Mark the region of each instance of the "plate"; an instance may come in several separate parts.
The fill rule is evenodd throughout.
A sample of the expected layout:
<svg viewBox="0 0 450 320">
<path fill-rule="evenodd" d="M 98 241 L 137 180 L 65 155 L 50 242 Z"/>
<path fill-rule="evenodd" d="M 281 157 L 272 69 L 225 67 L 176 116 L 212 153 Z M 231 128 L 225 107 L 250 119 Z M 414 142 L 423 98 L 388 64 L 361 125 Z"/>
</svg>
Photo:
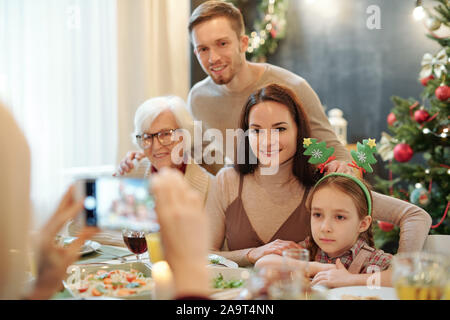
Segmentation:
<svg viewBox="0 0 450 320">
<path fill-rule="evenodd" d="M 70 284 L 75 284 L 79 276 L 83 277 L 88 274 L 95 273 L 100 270 L 103 270 L 107 272 L 115 270 L 122 270 L 129 271 L 130 269 L 134 269 L 144 274 L 145 277 L 151 278 L 151 269 L 147 264 L 139 262 L 132 262 L 128 263 L 105 265 L 75 265 L 70 268 L 68 272 L 69 275 L 63 283 L 65 288 L 74 299 L 84 299 L 109 300 L 113 299 L 140 300 L 148 300 L 152 298 L 151 290 L 145 290 L 140 293 L 124 297 L 112 297 L 108 296 L 94 297 L 92 296 L 86 297 L 77 292 L 77 290 L 73 290 L 73 286 Z"/>
<path fill-rule="evenodd" d="M 85 255 L 93 252 L 101 248 L 101 244 L 95 241 L 89 240 L 87 240 L 82 247 L 81 246 L 80 253 L 81 255 Z M 67 237 L 57 240 L 65 247 L 69 245 L 76 239 L 78 239 L 75 237 Z"/>
<path fill-rule="evenodd" d="M 398 300 L 396 293 L 394 288 L 388 287 L 380 287 L 372 289 L 366 286 L 352 286 L 348 287 L 344 287 L 331 289 L 328 292 L 328 300 L 372 300 L 369 298 L 376 298 L 379 300 Z"/>
<path fill-rule="evenodd" d="M 212 279 L 216 277 L 220 274 L 222 275 L 224 280 L 226 281 L 233 280 L 247 280 L 250 276 L 250 270 L 246 268 L 239 268 L 241 267 L 234 268 L 222 267 L 224 266 L 209 265 L 207 268 L 210 276 L 211 278 Z"/>
<path fill-rule="evenodd" d="M 245 289 L 246 283 L 250 277 L 250 270 L 245 268 L 238 268 L 240 267 L 232 268 L 227 267 L 212 265 L 207 266 L 211 282 L 216 278 L 221 275 L 224 281 L 228 281 L 235 280 L 233 281 L 243 280 L 243 283 L 241 287 L 237 288 L 219 289 L 221 288 L 212 288 L 210 298 L 214 300 L 231 300 L 237 298 L 244 289 Z"/>
<path fill-rule="evenodd" d="M 208 257 L 209 263 L 210 261 L 210 266 L 220 266 L 222 265 L 226 267 L 233 268 L 237 268 L 239 267 L 237 263 L 228 259 L 225 258 L 225 257 L 215 254 L 209 254 Z"/>
<path fill-rule="evenodd" d="M 101 248 L 101 244 L 95 241 L 87 240 L 80 250 L 80 253 L 81 255 L 85 255 L 93 252 Z"/>
</svg>

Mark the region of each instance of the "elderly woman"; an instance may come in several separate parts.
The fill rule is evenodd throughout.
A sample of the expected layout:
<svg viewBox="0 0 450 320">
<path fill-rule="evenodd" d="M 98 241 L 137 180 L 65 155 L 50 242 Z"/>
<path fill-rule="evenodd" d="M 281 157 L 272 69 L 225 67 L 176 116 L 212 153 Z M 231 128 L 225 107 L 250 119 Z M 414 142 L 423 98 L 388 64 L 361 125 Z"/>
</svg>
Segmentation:
<svg viewBox="0 0 450 320">
<path fill-rule="evenodd" d="M 205 202 L 211 175 L 204 169 L 191 161 L 189 156 L 192 146 L 193 128 L 193 119 L 187 109 L 184 102 L 181 98 L 174 96 L 168 96 L 166 97 L 159 97 L 148 100 L 141 105 L 136 112 L 134 121 L 135 125 L 134 140 L 143 153 L 134 153 L 138 162 L 136 166 L 127 171 L 123 170 L 123 162 L 119 167 L 117 175 L 140 178 L 147 177 L 165 167 L 175 168 L 181 171 L 189 184 L 200 193 Z"/>
<path fill-rule="evenodd" d="M 207 171 L 191 161 L 190 154 L 192 147 L 193 127 L 193 120 L 183 100 L 176 96 L 165 96 L 150 99 L 144 102 L 136 111 L 134 120 L 135 128 L 132 139 L 142 152 L 133 152 L 129 159 L 133 159 L 134 165 L 130 163 L 124 171 L 125 160 L 120 164 L 118 171 L 113 175 L 133 178 L 148 178 L 163 168 L 168 167 L 180 170 L 188 184 L 199 193 L 203 202 L 205 203 L 210 182 L 211 176 Z M 124 245 L 121 233 L 113 231 L 105 231 L 96 235 L 93 239 L 104 244 Z M 73 222 L 69 227 L 69 234 L 76 235 L 82 226 L 77 222 Z"/>
</svg>

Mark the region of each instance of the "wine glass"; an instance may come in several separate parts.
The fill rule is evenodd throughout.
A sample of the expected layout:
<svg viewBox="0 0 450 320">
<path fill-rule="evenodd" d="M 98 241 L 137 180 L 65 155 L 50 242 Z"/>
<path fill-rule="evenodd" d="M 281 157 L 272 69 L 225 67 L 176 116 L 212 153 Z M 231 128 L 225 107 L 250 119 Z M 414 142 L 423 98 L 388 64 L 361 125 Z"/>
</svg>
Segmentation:
<svg viewBox="0 0 450 320">
<path fill-rule="evenodd" d="M 397 296 L 402 300 L 439 300 L 443 297 L 447 275 L 446 274 L 448 261 L 446 261 L 446 256 L 424 252 L 409 252 L 407 253 L 401 253 L 394 256 L 392 263 L 393 268 L 392 279 L 393 284 L 396 290 Z"/>
<path fill-rule="evenodd" d="M 128 229 L 123 229 L 122 231 L 122 235 L 125 243 L 129 250 L 135 254 L 136 254 L 136 257 L 137 261 L 140 261 L 140 255 L 146 252 L 147 250 L 147 244 L 144 231 L 139 231 Z"/>
</svg>

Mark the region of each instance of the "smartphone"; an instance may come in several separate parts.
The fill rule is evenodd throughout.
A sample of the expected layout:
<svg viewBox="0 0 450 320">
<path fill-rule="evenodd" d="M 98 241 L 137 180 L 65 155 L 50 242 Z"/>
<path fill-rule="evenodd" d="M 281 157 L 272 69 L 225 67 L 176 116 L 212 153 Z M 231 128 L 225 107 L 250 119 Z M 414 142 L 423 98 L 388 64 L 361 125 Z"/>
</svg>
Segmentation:
<svg viewBox="0 0 450 320">
<path fill-rule="evenodd" d="M 89 226 L 95 226 L 101 229 L 114 230 L 132 229 L 130 230 L 155 232 L 159 230 L 159 226 L 154 208 L 154 199 L 149 189 L 149 179 L 120 178 L 116 177 L 101 177 L 94 179 L 83 179 L 76 181 L 75 185 L 76 199 L 84 199 L 84 212 L 78 218 L 83 219 L 85 224 Z"/>
</svg>

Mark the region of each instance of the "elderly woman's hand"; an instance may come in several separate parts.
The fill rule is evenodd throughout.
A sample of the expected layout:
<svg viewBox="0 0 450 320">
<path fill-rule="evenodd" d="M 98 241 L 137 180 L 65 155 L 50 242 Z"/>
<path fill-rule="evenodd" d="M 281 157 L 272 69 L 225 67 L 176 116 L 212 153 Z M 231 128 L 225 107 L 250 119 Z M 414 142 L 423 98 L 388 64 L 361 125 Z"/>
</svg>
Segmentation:
<svg viewBox="0 0 450 320">
<path fill-rule="evenodd" d="M 125 157 L 123 158 L 118 167 L 117 172 L 114 173 L 113 176 L 121 176 L 132 171 L 134 167 L 133 161 L 135 160 L 139 161 L 145 157 L 145 154 L 141 152 L 137 151 L 129 151 Z"/>
<path fill-rule="evenodd" d="M 79 257 L 81 248 L 87 239 L 93 236 L 99 229 L 92 227 L 86 227 L 81 231 L 79 236 L 67 248 L 58 247 L 55 241 L 56 236 L 66 222 L 75 217 L 83 209 L 83 201 L 75 203 L 73 197 L 74 187 L 71 186 L 61 201 L 58 208 L 47 224 L 43 228 L 39 238 L 38 273 L 34 290 L 28 298 L 33 299 L 47 299 L 53 296 L 57 290 L 62 289 L 62 281 L 67 275 L 67 268 L 75 262 Z"/>
<path fill-rule="evenodd" d="M 209 245 L 207 216 L 204 210 L 204 205 L 199 194 L 188 185 L 179 171 L 171 169 L 164 168 L 152 178 L 152 190 L 154 194 L 156 204 L 155 208 L 160 226 L 165 258 L 173 271 L 177 295 L 207 295 L 209 287 L 208 273 L 206 269 L 208 249 Z"/>
</svg>

